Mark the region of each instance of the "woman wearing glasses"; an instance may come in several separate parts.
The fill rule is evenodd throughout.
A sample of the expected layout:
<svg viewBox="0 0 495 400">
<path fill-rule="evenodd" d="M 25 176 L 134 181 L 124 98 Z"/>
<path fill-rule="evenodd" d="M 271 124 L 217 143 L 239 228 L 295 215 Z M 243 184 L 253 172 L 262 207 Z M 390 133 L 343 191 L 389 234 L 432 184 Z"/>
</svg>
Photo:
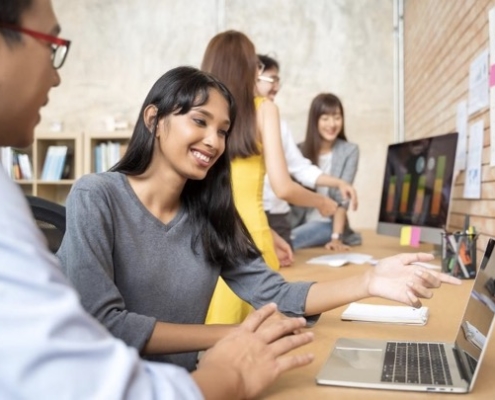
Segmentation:
<svg viewBox="0 0 495 400">
<path fill-rule="evenodd" d="M 270 229 L 262 202 L 265 170 L 276 196 L 293 204 L 316 208 L 321 215 L 330 216 L 336 211 L 337 203 L 331 199 L 306 189 L 292 180 L 289 174 L 281 141 L 280 122 L 278 107 L 271 101 L 257 95 L 256 88 L 257 79 L 263 74 L 264 66 L 259 60 L 253 44 L 247 36 L 240 32 L 231 30 L 218 34 L 209 42 L 202 61 L 202 69 L 213 74 L 225 83 L 234 96 L 238 110 L 238 115 L 229 144 L 229 151 L 232 162 L 232 177 L 236 206 L 243 220 L 268 266 L 275 270 L 279 269 L 276 247 L 280 258 L 290 263 L 292 259 L 292 252 L 289 245 L 280 236 Z M 220 281 L 212 301 L 206 323 L 240 323 L 251 310 L 250 306 L 234 295 L 224 282 Z"/>
</svg>

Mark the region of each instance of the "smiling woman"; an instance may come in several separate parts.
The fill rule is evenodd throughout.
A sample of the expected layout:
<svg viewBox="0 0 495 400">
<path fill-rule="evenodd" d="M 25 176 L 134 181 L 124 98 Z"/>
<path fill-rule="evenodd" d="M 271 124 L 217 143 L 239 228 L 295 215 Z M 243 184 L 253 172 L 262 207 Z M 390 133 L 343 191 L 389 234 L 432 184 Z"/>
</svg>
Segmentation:
<svg viewBox="0 0 495 400">
<path fill-rule="evenodd" d="M 152 159 L 146 172 L 146 176 L 156 176 L 159 170 L 164 173 L 165 164 L 174 164 L 176 167 L 170 171 L 170 175 L 166 179 L 191 180 L 204 179 L 208 171 L 225 151 L 225 138 L 230 126 L 230 118 L 228 114 L 228 104 L 224 96 L 216 90 L 210 90 L 206 102 L 199 98 L 188 113 L 182 114 L 180 110 L 162 118 L 157 118 L 158 108 L 153 104 L 148 105 L 144 111 L 144 122 L 150 132 L 154 132 L 155 136 L 158 140 L 154 146 Z M 132 185 L 134 180 L 130 179 Z"/>
<path fill-rule="evenodd" d="M 84 176 L 77 181 L 67 199 L 67 229 L 58 254 L 64 271 L 79 292 L 83 306 L 115 335 L 154 360 L 173 362 L 192 370 L 196 367 L 197 351 L 211 347 L 235 326 L 203 326 L 218 277 L 223 277 L 235 293 L 257 308 L 271 301 L 291 315 L 303 316 L 306 296 L 312 283 L 288 283 L 268 268 L 236 210 L 231 184 L 230 160 L 226 150 L 236 115 L 233 97 L 223 84 L 211 75 L 190 67 L 180 67 L 167 72 L 153 86 L 143 104 L 126 153 L 120 162 L 109 172 Z"/>
<path fill-rule="evenodd" d="M 66 201 L 67 220 L 66 233 L 57 255 L 67 276 L 79 292 L 82 305 L 114 335 L 139 350 L 142 355 L 154 360 L 174 363 L 191 370 L 196 369 L 197 351 L 209 348 L 235 329 L 235 325 L 203 325 L 217 280 L 221 276 L 235 294 L 257 309 L 270 302 L 276 302 L 279 310 L 289 316 L 304 316 L 315 321 L 318 313 L 356 299 L 376 294 L 416 305 L 419 297 L 430 296 L 429 288 L 438 286 L 444 278 L 426 273 L 415 274 L 413 268 L 405 266 L 410 258 L 396 257 L 374 267 L 372 273 L 337 283 L 287 282 L 265 264 L 234 205 L 228 149 L 231 131 L 236 115 L 233 97 L 222 83 L 209 74 L 190 67 L 178 67 L 166 73 L 153 86 L 144 102 L 126 153 L 112 171 L 84 176 L 75 183 Z M 414 255 L 414 261 L 429 261 L 431 257 Z M 406 290 L 405 281 L 411 284 Z"/>
<path fill-rule="evenodd" d="M 199 334 L 196 342 L 186 336 L 186 344 L 180 342 L 184 335 L 169 329 L 170 323 L 202 324 L 214 287 L 222 268 L 233 269 L 240 257 L 256 259 L 259 255 L 236 212 L 230 187 L 230 164 L 225 148 L 236 113 L 232 96 L 222 83 L 210 75 L 189 67 L 179 67 L 168 72 L 154 84 L 144 102 L 126 153 L 120 162 L 109 172 L 84 176 L 74 186 L 67 200 L 67 231 L 58 254 L 65 272 L 80 293 L 84 307 L 101 321 L 114 334 L 145 353 L 175 353 L 179 351 L 203 349 L 217 341 Z M 194 369 L 196 358 L 194 352 L 158 358 Z M 161 324 L 168 325 L 164 338 Z"/>
</svg>

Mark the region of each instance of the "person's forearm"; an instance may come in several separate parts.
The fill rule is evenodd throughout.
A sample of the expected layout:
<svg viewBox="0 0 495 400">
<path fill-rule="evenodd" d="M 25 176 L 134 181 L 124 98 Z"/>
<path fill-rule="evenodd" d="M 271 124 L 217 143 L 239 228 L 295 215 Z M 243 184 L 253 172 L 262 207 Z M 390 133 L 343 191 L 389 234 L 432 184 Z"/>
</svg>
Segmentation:
<svg viewBox="0 0 495 400">
<path fill-rule="evenodd" d="M 236 325 L 210 325 L 188 324 L 174 324 L 161 322 L 157 322 L 151 336 L 143 350 L 144 354 L 161 354 L 174 353 L 204 350 L 211 347 L 219 340 L 236 327 Z"/>
<path fill-rule="evenodd" d="M 325 201 L 325 197 L 317 193 L 307 189 L 293 181 L 290 181 L 289 185 L 285 187 L 287 189 L 281 194 L 276 193 L 277 197 L 278 197 L 294 205 L 299 206 L 315 208 L 320 208 Z"/>
<path fill-rule="evenodd" d="M 369 275 L 366 273 L 335 281 L 320 282 L 313 284 L 310 288 L 306 299 L 305 310 L 305 315 L 309 316 L 319 314 L 346 304 L 351 302 L 360 300 L 369 296 L 368 285 Z"/>
<path fill-rule="evenodd" d="M 344 179 L 335 178 L 326 174 L 321 174 L 316 181 L 316 186 L 337 187 L 343 200 L 337 200 L 339 201 L 345 201 L 349 202 L 350 208 L 356 211 L 358 203 L 357 194 L 355 190 L 349 182 Z"/>
<path fill-rule="evenodd" d="M 320 174 L 316 180 L 316 186 L 337 187 L 341 184 L 342 184 L 343 180 L 340 179 L 323 173 L 321 174 Z"/>
<path fill-rule="evenodd" d="M 342 207 L 338 207 L 337 210 L 333 216 L 333 233 L 343 234 L 345 226 L 346 218 L 346 209 Z"/>
</svg>

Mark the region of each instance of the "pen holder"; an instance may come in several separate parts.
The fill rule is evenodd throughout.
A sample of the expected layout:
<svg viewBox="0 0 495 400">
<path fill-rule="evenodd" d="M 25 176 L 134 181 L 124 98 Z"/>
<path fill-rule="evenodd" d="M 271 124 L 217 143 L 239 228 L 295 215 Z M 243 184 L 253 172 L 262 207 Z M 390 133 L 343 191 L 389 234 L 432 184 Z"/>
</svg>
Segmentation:
<svg viewBox="0 0 495 400">
<path fill-rule="evenodd" d="M 478 235 L 473 233 L 457 232 L 454 233 L 444 232 L 442 234 L 442 271 L 458 278 L 463 279 L 471 279 L 476 277 L 476 242 Z"/>
</svg>

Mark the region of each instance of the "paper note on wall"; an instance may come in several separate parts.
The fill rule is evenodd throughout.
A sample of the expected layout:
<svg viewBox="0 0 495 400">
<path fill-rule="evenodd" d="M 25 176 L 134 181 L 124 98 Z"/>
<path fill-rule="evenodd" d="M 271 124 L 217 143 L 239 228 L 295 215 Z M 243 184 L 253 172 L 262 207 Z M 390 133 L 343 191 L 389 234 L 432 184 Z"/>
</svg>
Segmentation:
<svg viewBox="0 0 495 400">
<path fill-rule="evenodd" d="M 465 198 L 478 199 L 481 197 L 481 171 L 483 147 L 484 125 L 484 121 L 481 119 L 471 125 L 469 141 L 469 145 L 466 170 L 465 174 L 464 195 Z"/>
<path fill-rule="evenodd" d="M 489 12 L 489 37 L 490 67 L 490 78 L 489 82 L 490 102 L 490 141 L 491 145 L 490 152 L 490 166 L 495 166 L 495 8 L 492 8 Z"/>
<path fill-rule="evenodd" d="M 467 104 L 466 99 L 458 103 L 457 108 L 456 128 L 458 133 L 458 139 L 456 157 L 455 168 L 458 172 L 458 170 L 465 170 L 466 166 L 467 140 L 468 121 Z"/>
<path fill-rule="evenodd" d="M 471 62 L 469 76 L 469 92 L 468 111 L 470 115 L 476 113 L 489 105 L 489 78 L 488 55 L 489 57 L 488 49 L 485 49 Z"/>
</svg>

